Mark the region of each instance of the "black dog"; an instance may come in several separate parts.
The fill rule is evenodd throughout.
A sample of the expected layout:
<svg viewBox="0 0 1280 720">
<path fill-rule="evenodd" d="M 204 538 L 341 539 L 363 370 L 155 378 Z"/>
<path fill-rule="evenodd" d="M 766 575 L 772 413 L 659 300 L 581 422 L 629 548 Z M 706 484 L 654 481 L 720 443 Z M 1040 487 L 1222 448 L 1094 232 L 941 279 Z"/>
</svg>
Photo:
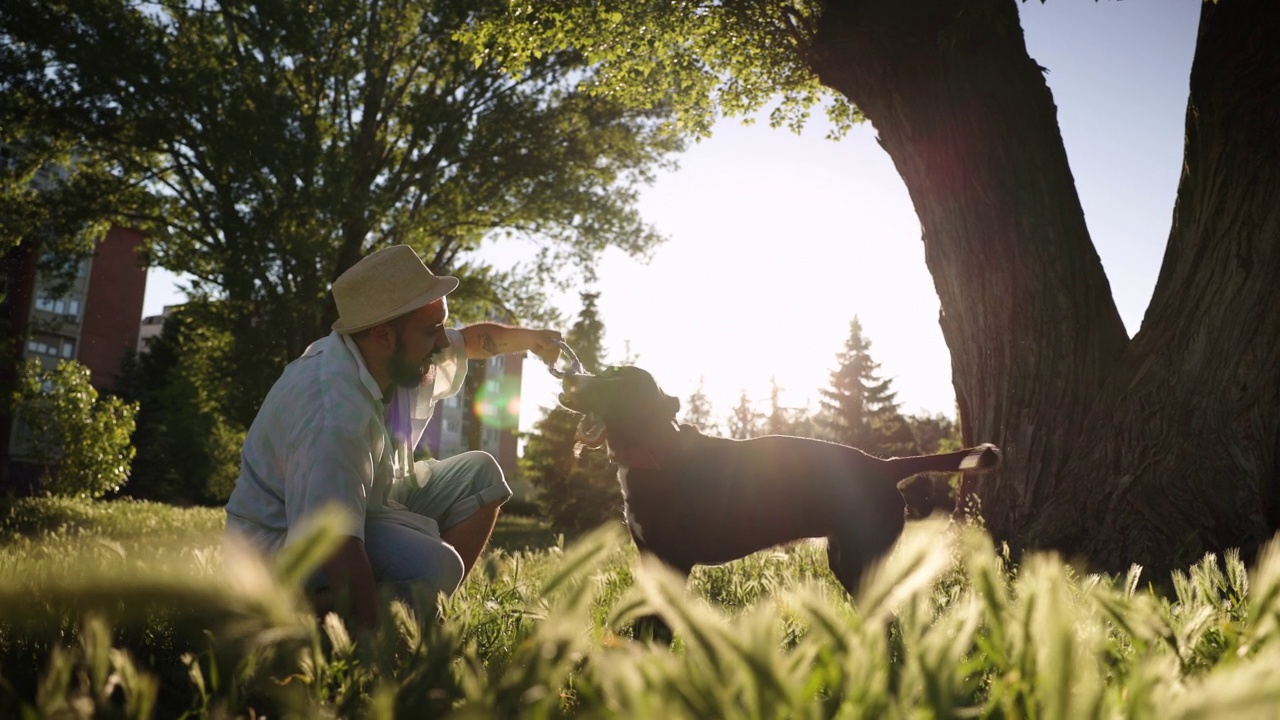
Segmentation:
<svg viewBox="0 0 1280 720">
<path fill-rule="evenodd" d="M 770 547 L 806 538 L 827 537 L 829 566 L 843 586 L 853 593 L 865 568 L 890 548 L 903 530 L 905 502 L 897 487 L 899 481 L 921 472 L 985 471 L 998 465 L 999 453 L 992 444 L 955 452 L 880 460 L 852 447 L 816 440 L 782 436 L 766 436 L 742 441 L 706 436 L 691 426 L 674 423 L 680 400 L 663 393 L 649 373 L 637 367 L 613 367 L 598 375 L 565 375 L 560 403 L 568 409 L 586 415 L 579 427 L 579 441 L 594 448 L 606 442 L 624 492 L 626 521 L 636 545 L 687 576 L 693 566 L 724 563 Z"/>
</svg>

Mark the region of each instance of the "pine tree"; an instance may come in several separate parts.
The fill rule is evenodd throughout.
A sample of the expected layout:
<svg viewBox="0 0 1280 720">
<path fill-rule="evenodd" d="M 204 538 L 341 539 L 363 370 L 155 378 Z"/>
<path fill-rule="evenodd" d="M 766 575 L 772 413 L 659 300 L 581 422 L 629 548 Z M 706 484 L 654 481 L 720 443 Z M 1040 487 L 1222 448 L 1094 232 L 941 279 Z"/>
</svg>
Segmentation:
<svg viewBox="0 0 1280 720">
<path fill-rule="evenodd" d="M 764 422 L 764 433 L 775 435 L 787 435 L 799 437 L 813 437 L 815 433 L 814 422 L 805 408 L 783 407 L 779 399 L 781 390 L 775 377 L 771 377 L 770 412 Z"/>
<path fill-rule="evenodd" d="M 705 434 L 712 435 L 719 434 L 720 429 L 712 414 L 712 405 L 704 390 L 705 386 L 705 377 L 700 377 L 699 384 L 695 391 L 691 394 L 686 403 L 686 411 L 681 421 L 696 428 Z"/>
<path fill-rule="evenodd" d="M 589 530 L 611 519 L 621 519 L 622 500 L 614 468 L 603 450 L 584 449 L 575 458 L 576 430 L 582 416 L 557 406 L 535 424 L 533 432 L 528 434 L 525 450 L 520 462 L 522 476 L 539 489 L 538 503 L 555 531 L 573 535 Z M 583 307 L 575 323 L 566 336 L 566 340 L 588 372 L 596 372 L 602 367 L 604 326 L 599 317 L 596 303 L 600 293 L 581 293 Z"/>
<path fill-rule="evenodd" d="M 831 387 L 820 391 L 822 398 L 818 424 L 828 438 L 837 442 L 853 446 L 877 456 L 907 455 L 916 452 L 915 443 L 910 430 L 900 414 L 895 392 L 891 390 L 891 379 L 881 379 L 878 374 L 879 366 L 870 355 L 871 342 L 864 337 L 859 319 L 855 316 L 850 325 L 850 333 L 843 350 L 837 356 L 837 368 L 830 373 Z"/>
<path fill-rule="evenodd" d="M 728 419 L 728 428 L 730 436 L 735 439 L 746 439 L 762 434 L 763 415 L 755 410 L 744 388 L 741 392 L 739 404 L 732 412 Z"/>
</svg>

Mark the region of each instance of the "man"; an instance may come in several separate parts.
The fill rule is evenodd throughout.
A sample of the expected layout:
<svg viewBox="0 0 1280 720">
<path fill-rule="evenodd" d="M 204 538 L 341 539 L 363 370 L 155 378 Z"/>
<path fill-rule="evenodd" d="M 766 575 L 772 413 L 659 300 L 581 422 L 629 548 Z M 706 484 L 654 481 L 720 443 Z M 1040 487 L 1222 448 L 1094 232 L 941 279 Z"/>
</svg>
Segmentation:
<svg viewBox="0 0 1280 720">
<path fill-rule="evenodd" d="M 414 462 L 414 452 L 437 401 L 457 394 L 463 386 L 468 360 L 531 350 L 548 363 L 557 359 L 559 332 L 483 323 L 458 329 L 446 328 L 448 313 L 446 295 L 458 286 L 457 278 L 434 275 L 409 246 L 399 245 L 374 252 L 351 267 L 334 282 L 332 290 L 339 314 L 330 335 L 310 345 L 302 356 L 288 365 L 264 401 L 243 443 L 241 474 L 226 506 L 228 533 L 242 536 L 270 556 L 291 541 L 302 523 L 319 508 L 333 503 L 351 516 L 355 527 L 308 589 L 348 599 L 354 624 L 368 630 L 377 624 L 376 585 L 382 585 L 409 599 L 415 586 L 431 593 L 452 593 L 466 577 L 491 536 L 501 504 L 512 496 L 498 464 L 488 453 L 470 452 L 442 460 Z"/>
</svg>

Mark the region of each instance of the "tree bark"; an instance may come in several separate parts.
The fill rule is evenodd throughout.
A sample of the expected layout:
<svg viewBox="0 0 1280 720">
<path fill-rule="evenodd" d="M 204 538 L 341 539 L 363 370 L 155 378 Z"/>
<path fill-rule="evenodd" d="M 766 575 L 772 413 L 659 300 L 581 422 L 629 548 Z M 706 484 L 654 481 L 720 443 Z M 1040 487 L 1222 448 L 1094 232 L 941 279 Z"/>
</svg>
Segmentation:
<svg viewBox="0 0 1280 720">
<path fill-rule="evenodd" d="M 994 535 L 1016 547 L 1055 548 L 1106 570 L 1121 570 L 1134 561 L 1160 571 L 1193 561 L 1205 550 L 1255 547 L 1275 529 L 1277 454 L 1280 420 L 1280 164 L 1276 149 L 1280 55 L 1273 43 L 1280 13 L 1264 0 L 1205 4 L 1193 70 L 1186 159 L 1171 237 L 1159 283 L 1142 329 L 1131 342 L 1127 336 L 1086 226 L 1042 69 L 1027 54 L 1014 0 L 864 0 L 827 3 L 808 60 L 823 83 L 846 96 L 867 115 L 905 182 L 921 221 L 926 260 L 938 291 L 966 444 L 994 441 L 1004 450 L 1003 469 L 976 481 L 983 519 Z"/>
</svg>

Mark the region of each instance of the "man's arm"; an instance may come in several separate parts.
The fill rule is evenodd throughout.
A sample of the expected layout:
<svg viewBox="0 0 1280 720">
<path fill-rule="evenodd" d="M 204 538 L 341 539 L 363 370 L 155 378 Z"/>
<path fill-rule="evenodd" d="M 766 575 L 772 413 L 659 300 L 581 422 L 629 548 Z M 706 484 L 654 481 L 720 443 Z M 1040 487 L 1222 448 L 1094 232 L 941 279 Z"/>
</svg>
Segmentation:
<svg viewBox="0 0 1280 720">
<path fill-rule="evenodd" d="M 467 357 L 473 359 L 483 359 L 502 354 L 527 351 L 532 351 L 545 362 L 554 363 L 559 356 L 560 350 L 555 343 L 561 339 L 560 331 L 541 329 L 534 329 L 491 323 L 479 323 L 459 329 L 464 338 Z"/>
<path fill-rule="evenodd" d="M 376 605 L 376 585 L 371 565 L 362 540 L 352 536 L 346 536 L 337 550 L 322 566 L 330 587 L 342 608 L 343 597 L 347 598 L 350 619 L 358 629 L 370 631 L 376 630 L 378 619 Z"/>
</svg>

